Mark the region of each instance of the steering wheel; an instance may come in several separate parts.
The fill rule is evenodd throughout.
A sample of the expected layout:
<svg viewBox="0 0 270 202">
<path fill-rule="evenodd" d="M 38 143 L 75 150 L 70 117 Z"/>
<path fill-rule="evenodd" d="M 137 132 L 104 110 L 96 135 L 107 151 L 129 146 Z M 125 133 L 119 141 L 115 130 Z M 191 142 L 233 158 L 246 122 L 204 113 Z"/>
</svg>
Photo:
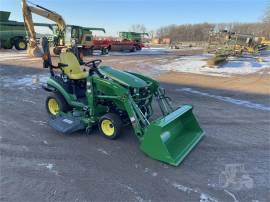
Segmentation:
<svg viewBox="0 0 270 202">
<path fill-rule="evenodd" d="M 99 71 L 97 67 L 98 67 L 98 65 L 103 61 L 99 59 L 96 59 L 85 63 L 84 65 L 88 67 L 90 67 L 89 70 L 89 75 L 92 75 L 94 71 L 100 78 L 104 78 L 104 75 Z"/>
<path fill-rule="evenodd" d="M 91 68 L 97 68 L 102 61 L 101 59 L 94 59 L 96 60 L 92 60 L 90 61 L 85 63 L 84 65 Z"/>
</svg>

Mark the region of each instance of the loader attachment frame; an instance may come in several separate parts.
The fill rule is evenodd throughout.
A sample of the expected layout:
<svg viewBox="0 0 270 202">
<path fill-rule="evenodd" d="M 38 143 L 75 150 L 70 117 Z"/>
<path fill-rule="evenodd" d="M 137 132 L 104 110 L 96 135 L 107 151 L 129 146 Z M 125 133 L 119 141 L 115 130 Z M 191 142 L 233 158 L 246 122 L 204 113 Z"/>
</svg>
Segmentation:
<svg viewBox="0 0 270 202">
<path fill-rule="evenodd" d="M 163 116 L 151 122 L 147 118 L 142 112 L 130 95 L 125 103 L 125 106 L 135 133 L 140 141 L 140 148 L 144 153 L 152 158 L 175 166 L 179 165 L 190 152 L 194 148 L 204 135 L 204 131 L 200 127 L 195 117 L 192 112 L 193 107 L 190 105 L 184 105 L 175 110 L 174 110 L 169 97 L 165 95 L 165 90 L 161 88 L 158 88 L 154 94 Z"/>
</svg>

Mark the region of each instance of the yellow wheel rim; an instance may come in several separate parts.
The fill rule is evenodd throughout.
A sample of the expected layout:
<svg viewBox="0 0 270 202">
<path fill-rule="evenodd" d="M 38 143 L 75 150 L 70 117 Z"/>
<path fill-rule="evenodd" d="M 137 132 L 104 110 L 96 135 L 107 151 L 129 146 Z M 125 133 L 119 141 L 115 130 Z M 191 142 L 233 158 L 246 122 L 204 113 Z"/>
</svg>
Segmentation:
<svg viewBox="0 0 270 202">
<path fill-rule="evenodd" d="M 115 129 L 112 122 L 110 120 L 106 119 L 102 121 L 101 126 L 102 132 L 107 136 L 112 136 L 114 133 Z"/>
<path fill-rule="evenodd" d="M 59 112 L 59 105 L 57 101 L 55 100 L 57 99 L 51 98 L 50 98 L 48 102 L 48 106 L 49 112 L 53 115 L 57 115 Z"/>
<path fill-rule="evenodd" d="M 19 48 L 24 49 L 26 47 L 24 42 L 19 42 L 18 46 L 19 44 Z"/>
</svg>

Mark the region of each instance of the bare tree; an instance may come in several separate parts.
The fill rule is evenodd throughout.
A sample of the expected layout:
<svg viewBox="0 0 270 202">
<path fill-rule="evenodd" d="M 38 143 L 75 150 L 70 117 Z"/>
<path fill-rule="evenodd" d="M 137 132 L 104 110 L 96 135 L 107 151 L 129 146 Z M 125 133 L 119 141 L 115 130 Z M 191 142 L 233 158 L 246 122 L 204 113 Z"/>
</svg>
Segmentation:
<svg viewBox="0 0 270 202">
<path fill-rule="evenodd" d="M 175 25 L 171 25 L 159 28 L 157 31 L 157 36 L 161 38 L 166 37 L 167 37 L 171 38 L 172 42 L 181 41 L 207 41 L 209 31 L 213 29 L 214 27 L 214 25 L 206 23 L 201 23 L 203 24 L 193 24 Z"/>
<path fill-rule="evenodd" d="M 209 31 L 213 30 L 218 31 L 226 30 L 242 34 L 247 34 L 261 37 L 265 37 L 270 39 L 270 4 L 266 10 L 263 21 L 255 23 L 223 23 L 211 24 L 207 23 L 195 24 L 171 25 L 160 27 L 156 32 L 156 36 L 160 38 L 169 37 L 172 42 L 183 41 L 207 41 L 209 36 Z M 141 27 L 136 25 L 134 28 Z"/>
<path fill-rule="evenodd" d="M 264 22 L 269 23 L 270 23 L 270 6 L 268 6 L 268 8 L 266 10 L 264 18 Z"/>
<path fill-rule="evenodd" d="M 153 30 L 151 30 L 147 33 L 149 33 L 149 37 L 150 39 L 154 38 L 155 34 L 155 31 Z"/>
<path fill-rule="evenodd" d="M 209 31 L 213 30 L 218 31 L 226 30 L 242 34 L 247 34 L 261 37 L 265 37 L 269 39 L 270 39 L 270 21 L 264 20 L 263 22 L 251 23 L 228 23 L 210 24 L 206 23 L 200 24 L 193 24 L 175 25 L 171 25 L 159 28 L 156 32 L 157 37 L 162 38 L 167 37 L 171 38 L 172 42 L 183 41 L 208 41 Z"/>
<path fill-rule="evenodd" d="M 147 31 L 146 27 L 142 24 L 135 24 L 131 26 L 130 31 L 143 33 Z"/>
</svg>

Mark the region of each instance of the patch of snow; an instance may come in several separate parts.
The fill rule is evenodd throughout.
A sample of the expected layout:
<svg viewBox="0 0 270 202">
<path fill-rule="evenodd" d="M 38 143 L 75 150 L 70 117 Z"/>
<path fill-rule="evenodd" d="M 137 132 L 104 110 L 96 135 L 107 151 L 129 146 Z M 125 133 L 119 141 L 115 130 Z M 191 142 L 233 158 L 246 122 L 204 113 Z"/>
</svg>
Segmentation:
<svg viewBox="0 0 270 202">
<path fill-rule="evenodd" d="M 217 186 L 214 184 L 213 184 L 208 183 L 207 185 L 214 188 Z"/>
<path fill-rule="evenodd" d="M 170 63 L 154 67 L 161 70 L 168 71 L 173 71 L 191 73 L 207 75 L 216 76 L 226 77 L 236 74 L 244 75 L 254 73 L 265 68 L 270 68 L 270 55 L 263 55 L 259 57 L 264 62 L 258 62 L 256 57 L 243 57 L 241 58 L 229 57 L 228 62 L 224 64 L 219 67 L 213 68 L 207 66 L 207 59 L 211 58 L 214 55 L 208 54 L 202 54 L 204 55 L 185 56 L 178 58 L 174 60 Z"/>
<path fill-rule="evenodd" d="M 210 93 L 203 92 L 196 90 L 195 90 L 191 88 L 183 88 L 179 89 L 176 89 L 176 91 L 181 92 L 187 92 L 200 95 L 209 97 L 224 101 L 230 103 L 237 105 L 238 105 L 249 108 L 261 110 L 266 111 L 270 111 L 270 107 L 262 104 L 254 103 L 249 101 L 237 99 L 232 98 L 223 96 L 208 94 Z"/>
<path fill-rule="evenodd" d="M 7 126 L 11 124 L 7 121 L 5 120 L 4 120 L 0 120 L 0 125 Z"/>
<path fill-rule="evenodd" d="M 233 198 L 234 202 L 239 202 L 233 193 L 232 193 L 225 189 L 224 192 L 225 192 L 231 196 Z"/>
<path fill-rule="evenodd" d="M 200 200 L 200 202 L 217 202 L 218 200 L 206 193 L 202 192 L 198 189 L 197 188 L 193 188 L 186 186 L 183 185 L 176 182 L 171 182 L 168 178 L 164 177 L 161 179 L 168 184 L 172 186 L 176 189 L 180 191 L 185 192 L 188 194 L 193 194 L 191 193 L 198 195 L 198 197 Z M 139 164 L 135 164 L 135 168 L 141 168 L 144 173 L 148 173 L 152 176 L 154 177 L 158 176 L 158 173 L 148 168 L 144 168 Z M 202 200 L 205 199 L 204 201 Z"/>
<path fill-rule="evenodd" d="M 141 55 L 163 55 L 170 54 L 168 53 L 172 51 L 171 50 L 166 48 L 141 48 L 143 49 L 135 52 L 114 52 L 114 51 L 109 53 L 109 55 L 114 56 L 124 56 Z"/>
<path fill-rule="evenodd" d="M 200 196 L 200 202 L 206 202 L 217 201 L 213 199 L 204 193 L 203 192 Z"/>
<path fill-rule="evenodd" d="M 124 187 L 128 190 L 135 195 L 135 199 L 140 202 L 146 201 L 139 195 L 139 194 L 135 189 L 128 185 L 119 183 L 120 185 Z"/>
<path fill-rule="evenodd" d="M 23 99 L 22 101 L 25 102 L 32 103 L 33 104 L 37 104 L 35 102 L 27 99 Z"/>
<path fill-rule="evenodd" d="M 217 202 L 218 200 L 208 194 L 202 192 L 198 189 L 194 189 L 177 183 L 175 182 L 171 184 L 173 185 L 172 186 L 177 189 L 183 192 L 185 192 L 189 194 L 191 193 L 195 193 L 200 195 L 200 202 Z M 167 179 L 167 178 L 163 180 L 168 183 L 170 181 Z"/>
<path fill-rule="evenodd" d="M 46 169 L 47 168 L 50 170 L 52 170 L 53 166 L 53 164 L 50 164 L 46 165 Z"/>
<path fill-rule="evenodd" d="M 57 171 L 53 169 L 54 167 L 54 165 L 50 163 L 42 163 L 38 164 L 38 166 L 42 166 L 48 169 L 48 170 L 56 175 L 58 175 L 58 171 Z"/>
<path fill-rule="evenodd" d="M 27 146 L 23 145 L 22 148 L 24 151 L 29 151 L 29 148 Z"/>
<path fill-rule="evenodd" d="M 0 62 L 2 62 L 11 60 L 15 60 L 22 61 L 20 60 L 29 61 L 36 61 L 41 60 L 41 57 L 31 57 L 27 55 L 26 51 L 17 51 L 13 50 L 9 51 L 5 50 L 5 52 L 0 51 Z"/>
<path fill-rule="evenodd" d="M 146 173 L 150 171 L 150 169 L 149 168 L 145 168 L 144 171 Z"/>
<path fill-rule="evenodd" d="M 158 175 L 158 173 L 151 170 L 152 169 L 146 168 L 141 168 L 143 167 L 139 164 L 135 164 L 135 168 L 138 169 L 139 168 L 143 170 L 145 174 L 146 173 L 147 173 L 153 177 L 159 176 Z"/>
<path fill-rule="evenodd" d="M 8 88 L 9 87 L 21 87 L 18 89 L 22 89 L 25 87 L 29 87 L 33 89 L 40 88 L 41 86 L 41 84 L 46 83 L 49 77 L 48 78 L 48 74 L 44 75 L 40 75 L 36 76 L 27 75 L 24 77 L 23 78 L 19 77 L 15 77 L 5 76 L 0 78 L 0 81 L 3 86 L 4 87 Z"/>
<path fill-rule="evenodd" d="M 151 175 L 154 177 L 155 177 L 159 174 L 157 172 L 153 172 Z"/>
<path fill-rule="evenodd" d="M 105 150 L 101 148 L 99 148 L 96 150 L 106 155 L 109 155 L 109 153 Z"/>
<path fill-rule="evenodd" d="M 179 190 L 183 191 L 184 192 L 190 193 L 193 192 L 193 189 L 177 183 L 172 183 L 172 186 Z"/>
<path fill-rule="evenodd" d="M 30 120 L 34 123 L 38 123 L 40 125 L 47 125 L 47 122 L 35 120 Z"/>
<path fill-rule="evenodd" d="M 94 50 L 93 52 L 93 56 L 98 56 L 102 55 L 102 54 L 101 50 Z"/>
<path fill-rule="evenodd" d="M 53 168 L 53 164 L 49 163 L 48 164 L 46 163 L 41 163 L 37 165 L 42 166 L 44 166 L 50 170 L 50 172 Z"/>
<path fill-rule="evenodd" d="M 164 164 L 163 163 L 163 168 L 168 169 L 170 167 L 168 165 Z"/>
<path fill-rule="evenodd" d="M 136 169 L 140 167 L 140 165 L 139 164 L 135 164 L 135 167 Z"/>
</svg>

